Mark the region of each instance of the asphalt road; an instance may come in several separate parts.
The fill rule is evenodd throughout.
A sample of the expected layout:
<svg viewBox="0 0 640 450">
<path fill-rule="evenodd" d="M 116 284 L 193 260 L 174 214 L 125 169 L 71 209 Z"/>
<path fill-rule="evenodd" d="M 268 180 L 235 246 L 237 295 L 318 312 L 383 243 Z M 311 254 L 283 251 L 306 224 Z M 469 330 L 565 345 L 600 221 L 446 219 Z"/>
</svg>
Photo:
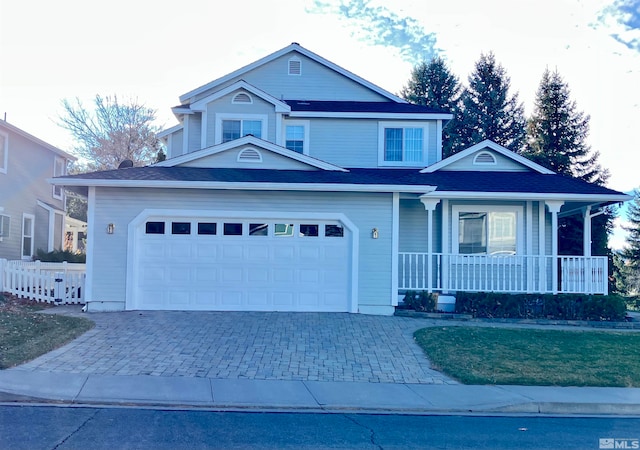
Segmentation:
<svg viewBox="0 0 640 450">
<path fill-rule="evenodd" d="M 131 408 L 113 408 L 0 405 L 0 449 L 216 449 L 410 449 L 414 448 L 425 449 L 573 449 L 634 448 L 640 441 L 640 418 L 522 417 L 380 415 L 345 413 L 214 412 L 197 410 L 162 410 Z M 599 441 L 602 439 L 616 439 L 616 441 Z"/>
</svg>

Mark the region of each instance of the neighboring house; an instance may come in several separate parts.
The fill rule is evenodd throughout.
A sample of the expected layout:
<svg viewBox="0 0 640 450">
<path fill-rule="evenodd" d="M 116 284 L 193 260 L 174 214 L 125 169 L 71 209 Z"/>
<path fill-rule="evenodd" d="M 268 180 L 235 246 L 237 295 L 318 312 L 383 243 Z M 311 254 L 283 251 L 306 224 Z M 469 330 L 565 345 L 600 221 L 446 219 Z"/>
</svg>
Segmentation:
<svg viewBox="0 0 640 450">
<path fill-rule="evenodd" d="M 64 189 L 60 186 L 52 186 L 47 180 L 54 176 L 64 176 L 69 162 L 77 160 L 73 156 L 33 136 L 1 119 L 0 121 L 0 258 L 11 260 L 32 260 L 37 250 L 50 251 L 62 249 L 65 224 L 65 212 Z"/>
<path fill-rule="evenodd" d="M 168 160 L 154 165 L 56 178 L 53 183 L 85 191 L 88 196 L 87 294 L 89 311 L 137 309 L 289 311 L 337 311 L 392 315 L 400 293 L 409 288 L 452 293 L 461 290 L 517 292 L 606 292 L 607 257 L 590 256 L 589 220 L 603 206 L 629 199 L 625 194 L 556 174 L 492 142 L 483 142 L 442 161 L 441 130 L 452 115 L 444 111 L 413 105 L 294 43 L 268 56 L 179 97 L 181 104 L 172 109 L 180 123 L 160 134 L 167 144 Z M 563 214 L 580 214 L 586 219 L 585 255 L 580 257 L 557 256 L 557 219 Z"/>
</svg>

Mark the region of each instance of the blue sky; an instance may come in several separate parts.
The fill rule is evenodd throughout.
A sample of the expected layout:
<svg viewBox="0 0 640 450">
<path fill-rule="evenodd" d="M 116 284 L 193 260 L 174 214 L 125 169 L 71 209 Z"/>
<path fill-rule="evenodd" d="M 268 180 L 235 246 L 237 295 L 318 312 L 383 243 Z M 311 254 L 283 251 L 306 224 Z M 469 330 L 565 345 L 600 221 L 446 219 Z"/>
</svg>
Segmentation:
<svg viewBox="0 0 640 450">
<path fill-rule="evenodd" d="M 170 111 L 180 95 L 281 48 L 293 41 L 396 94 L 406 82 L 413 64 L 437 54 L 443 56 L 464 83 L 481 53 L 493 51 L 511 78 L 512 92 L 518 92 L 528 115 L 544 68 L 557 69 L 569 86 L 578 108 L 591 116 L 590 146 L 601 153 L 600 163 L 611 171 L 610 187 L 627 192 L 640 185 L 637 167 L 640 149 L 636 132 L 640 113 L 640 0 L 546 0 L 510 2 L 506 0 L 460 0 L 453 2 L 426 0 L 246 0 L 242 3 L 205 0 L 172 1 L 164 0 L 112 0 L 100 3 L 83 0 L 0 0 L 0 118 L 6 113 L 9 122 L 65 150 L 72 147 L 68 134 L 53 123 L 61 112 L 60 100 L 78 97 L 88 104 L 96 94 L 135 98 L 157 110 L 160 125 L 171 126 L 176 122 Z"/>
</svg>

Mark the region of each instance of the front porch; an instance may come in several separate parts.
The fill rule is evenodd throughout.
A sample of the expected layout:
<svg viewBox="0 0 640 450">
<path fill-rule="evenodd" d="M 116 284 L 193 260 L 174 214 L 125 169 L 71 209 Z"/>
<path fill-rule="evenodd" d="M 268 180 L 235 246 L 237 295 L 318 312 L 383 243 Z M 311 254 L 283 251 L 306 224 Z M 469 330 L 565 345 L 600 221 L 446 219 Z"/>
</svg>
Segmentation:
<svg viewBox="0 0 640 450">
<path fill-rule="evenodd" d="M 608 261 L 606 256 L 492 255 L 400 252 L 398 263 L 398 287 L 400 291 L 419 290 L 443 292 L 468 291 L 488 292 L 557 294 L 562 293 L 608 294 Z"/>
</svg>

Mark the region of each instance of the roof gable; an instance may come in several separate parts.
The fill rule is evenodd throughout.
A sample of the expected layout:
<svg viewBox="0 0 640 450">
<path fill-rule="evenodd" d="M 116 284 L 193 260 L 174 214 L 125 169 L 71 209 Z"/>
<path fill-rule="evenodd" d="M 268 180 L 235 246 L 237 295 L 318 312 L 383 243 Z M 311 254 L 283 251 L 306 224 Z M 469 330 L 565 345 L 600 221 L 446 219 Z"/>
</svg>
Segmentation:
<svg viewBox="0 0 640 450">
<path fill-rule="evenodd" d="M 190 104 L 190 109 L 196 111 L 204 111 L 207 104 L 235 91 L 246 91 L 274 105 L 276 114 L 277 112 L 287 113 L 291 111 L 290 106 L 284 102 L 279 100 L 267 93 L 250 84 L 243 80 L 240 80 L 215 92 Z M 182 107 L 176 107 L 179 109 Z"/>
<path fill-rule="evenodd" d="M 296 53 L 305 56 L 318 63 L 388 99 L 395 102 L 406 103 L 405 100 L 358 76 L 339 66 L 304 48 L 297 43 L 293 43 L 288 46 L 237 70 L 197 88 L 180 96 L 180 103 L 187 103 L 191 99 L 231 80 L 241 77 L 248 72 L 260 67 L 290 53 Z"/>
<path fill-rule="evenodd" d="M 75 161 L 78 159 L 76 157 L 46 142 L 36 137 L 13 125 L 5 121 L 0 119 L 0 127 L 17 134 L 35 143 L 40 146 L 45 148 L 62 157 L 70 161 Z"/>
<path fill-rule="evenodd" d="M 244 168 L 290 170 L 315 170 L 338 171 L 346 172 L 347 170 L 329 163 L 304 155 L 249 135 L 241 138 L 163 161 L 153 165 L 159 167 L 186 167 L 209 168 Z"/>
<path fill-rule="evenodd" d="M 466 166 L 468 171 L 532 171 L 543 174 L 554 174 L 554 172 L 542 166 L 537 164 L 522 156 L 490 140 L 485 140 L 477 144 L 438 162 L 422 170 L 421 173 L 432 173 L 438 171 L 457 170 L 461 170 L 461 167 Z M 490 155 L 494 158 L 495 164 L 490 161 Z"/>
</svg>

